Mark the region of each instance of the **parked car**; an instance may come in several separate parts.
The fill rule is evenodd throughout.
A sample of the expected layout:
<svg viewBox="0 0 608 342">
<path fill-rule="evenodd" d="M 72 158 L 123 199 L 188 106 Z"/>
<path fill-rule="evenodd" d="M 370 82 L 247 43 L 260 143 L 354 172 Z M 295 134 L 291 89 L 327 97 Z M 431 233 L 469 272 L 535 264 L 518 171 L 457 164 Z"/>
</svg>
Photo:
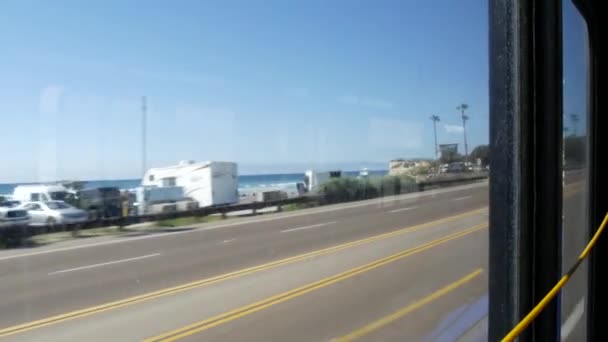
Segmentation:
<svg viewBox="0 0 608 342">
<path fill-rule="evenodd" d="M 18 208 L 26 210 L 31 218 L 30 225 L 46 225 L 82 223 L 88 221 L 88 213 L 85 211 L 74 207 L 62 201 L 36 201 L 32 202 L 25 202 L 18 207 Z"/>
<path fill-rule="evenodd" d="M 12 207 L 16 207 L 20 205 L 21 203 L 21 201 L 13 200 L 9 200 L 7 201 L 6 202 L 7 206 Z"/>
<path fill-rule="evenodd" d="M 0 200 L 0 227 L 5 227 L 22 225 L 26 225 L 30 223 L 30 216 L 26 210 L 17 208 L 12 205 L 11 200 Z"/>
<path fill-rule="evenodd" d="M 77 192 L 72 204 L 76 207 L 84 210 L 88 212 L 91 219 L 106 218 L 116 218 L 122 216 L 122 201 L 120 189 L 116 187 L 101 187 L 97 188 L 85 189 Z"/>
<path fill-rule="evenodd" d="M 466 168 L 465 169 L 465 164 L 462 162 L 454 162 L 449 164 L 447 169 L 447 173 L 456 173 L 465 172 Z"/>
<path fill-rule="evenodd" d="M 16 207 L 20 205 L 21 203 L 20 201 L 16 200 L 13 199 L 12 196 L 0 196 L 0 207 L 6 207 L 4 208 L 11 207 Z"/>
</svg>

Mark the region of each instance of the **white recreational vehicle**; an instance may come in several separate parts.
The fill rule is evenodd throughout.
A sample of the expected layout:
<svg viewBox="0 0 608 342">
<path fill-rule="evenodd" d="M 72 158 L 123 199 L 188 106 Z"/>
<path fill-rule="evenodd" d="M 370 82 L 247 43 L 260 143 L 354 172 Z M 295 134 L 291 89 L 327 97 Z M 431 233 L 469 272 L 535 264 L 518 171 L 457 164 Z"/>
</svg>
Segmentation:
<svg viewBox="0 0 608 342">
<path fill-rule="evenodd" d="M 341 171 L 323 171 L 321 172 L 313 170 L 307 170 L 305 173 L 305 178 L 304 182 L 308 191 L 311 192 L 316 192 L 320 185 L 328 181 L 333 178 L 341 178 Z"/>
<path fill-rule="evenodd" d="M 204 162 L 182 161 L 178 165 L 158 168 L 152 168 L 145 173 L 142 183 L 144 187 L 150 186 L 163 187 L 182 187 L 184 197 L 193 199 L 198 202 L 199 207 L 205 207 L 237 203 L 238 201 L 238 189 L 237 164 L 232 162 Z"/>
</svg>

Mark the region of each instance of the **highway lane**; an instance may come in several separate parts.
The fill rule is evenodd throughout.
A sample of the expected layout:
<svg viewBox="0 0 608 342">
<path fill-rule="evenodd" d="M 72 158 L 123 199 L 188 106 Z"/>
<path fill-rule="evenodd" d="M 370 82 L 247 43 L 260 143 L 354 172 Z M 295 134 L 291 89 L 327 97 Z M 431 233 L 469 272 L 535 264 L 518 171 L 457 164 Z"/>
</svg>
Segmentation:
<svg viewBox="0 0 608 342">
<path fill-rule="evenodd" d="M 468 236 L 446 243 L 434 249 L 427 250 L 342 281 L 267 308 L 250 315 L 201 331 L 185 331 L 179 340 L 188 341 L 208 340 L 213 341 L 345 341 L 355 340 L 368 341 L 436 341 L 442 336 L 445 341 L 454 340 L 467 330 L 453 328 L 462 317 L 455 317 L 450 321 L 451 314 L 460 308 L 470 306 L 487 292 L 487 230 L 481 230 Z"/>
<path fill-rule="evenodd" d="M 563 209 L 562 258 L 562 269 L 564 273 L 575 263 L 578 257 L 589 241 L 590 237 L 589 232 L 584 228 L 588 226 L 586 191 L 568 192 L 566 190 Z M 586 340 L 585 328 L 586 322 L 586 310 L 587 292 L 588 262 L 584 261 L 563 289 L 560 296 L 561 301 L 562 323 L 562 340 L 567 341 L 581 341 Z M 576 189 L 583 190 L 585 185 L 583 183 Z"/>
<path fill-rule="evenodd" d="M 361 244 L 255 272 L 164 296 L 75 319 L 67 320 L 8 336 L 7 340 L 23 341 L 32 340 L 58 341 L 73 340 L 102 341 L 133 341 L 155 336 L 201 320 L 215 320 L 214 327 L 210 330 L 223 329 L 224 324 L 239 324 L 239 320 L 264 314 L 265 310 L 290 304 L 291 300 L 303 300 L 309 304 L 300 307 L 304 310 L 314 309 L 317 301 L 306 301 L 306 298 L 336 287 L 350 293 L 353 299 L 366 297 L 367 286 L 373 288 L 374 283 L 366 280 L 364 290 L 352 289 L 351 282 L 368 279 L 367 273 L 378 272 L 408 280 L 407 289 L 394 287 L 394 291 L 403 291 L 403 303 L 425 295 L 446 280 L 466 268 L 469 259 L 479 264 L 487 260 L 482 254 L 476 255 L 478 250 L 485 251 L 487 224 L 487 211 L 481 211 L 474 214 L 436 224 L 393 232 L 383 238 L 369 241 Z M 374 273 L 378 280 L 377 297 L 390 285 L 384 277 Z M 257 335 L 257 326 L 253 331 L 250 327 L 242 332 L 241 338 L 252 339 Z M 369 315 L 362 317 L 357 322 L 374 319 L 379 311 L 370 311 Z M 301 320 L 296 309 L 292 325 Z M 298 330 L 297 336 L 306 337 L 305 330 Z M 194 340 L 210 340 L 205 337 L 197 336 Z M 464 245 L 459 244 L 467 239 L 475 239 Z M 331 335 L 336 336 L 344 331 L 333 331 Z M 310 332 L 309 339 L 315 340 L 315 335 Z M 340 303 L 334 302 L 338 312 Z"/>
<path fill-rule="evenodd" d="M 375 235 L 453 215 L 484 206 L 487 202 L 487 186 L 472 186 L 458 191 L 442 191 L 397 201 L 372 201 L 370 205 L 329 211 L 324 207 L 318 212 L 310 215 L 304 211 L 296 216 L 221 228 L 113 244 L 0 260 L 0 293 L 3 297 L 0 307 L 0 327 L 6 327 L 177 285 L 211 276 Z M 283 232 L 289 229 L 305 227 L 328 222 L 334 223 L 314 228 Z M 416 210 L 389 212 L 395 209 L 414 206 Z M 97 266 L 92 268 L 81 268 L 87 266 Z"/>
<path fill-rule="evenodd" d="M 476 238 L 472 236 L 442 247 L 441 253 L 421 254 L 368 273 L 358 278 L 344 281 L 340 286 L 333 284 L 313 293 L 281 302 L 245 315 L 232 314 L 235 318 L 220 316 L 223 322 L 213 326 L 213 319 L 208 318 L 161 335 L 148 341 L 167 340 L 247 340 L 260 341 L 264 340 L 317 341 L 329 340 L 348 341 L 357 339 L 373 341 L 436 340 L 452 341 L 467 333 L 472 323 L 482 317 L 487 306 L 487 274 L 480 271 L 487 268 L 487 234 L 476 234 Z M 570 216 L 564 224 L 564 236 L 574 240 L 564 241 L 567 252 L 566 257 L 580 253 L 579 242 L 584 246 L 585 238 L 577 227 L 584 222 L 579 206 L 583 208 L 581 192 L 566 191 L 564 207 L 566 214 Z M 569 335 L 569 340 L 576 340 L 581 334 L 574 333 Z M 456 278 L 454 272 L 463 274 L 462 278 Z M 473 269 L 471 273 L 464 272 L 466 268 Z"/>
<path fill-rule="evenodd" d="M 31 291 L 18 300 L 11 301 L 20 294 L 5 297 L 7 304 L 0 308 L 2 321 L 9 322 L 6 326 L 131 296 L 278 259 L 289 256 L 392 231 L 487 205 L 487 187 L 481 186 L 454 192 L 437 193 L 433 196 L 423 196 L 392 202 L 377 202 L 372 205 L 298 216 L 197 232 L 82 249 L 12 259 L 0 260 L 0 266 L 4 262 L 33 266 L 23 281 L 39 292 Z M 104 326 L 114 335 L 99 335 L 114 339 L 119 336 L 129 340 L 143 338 L 140 334 L 147 331 L 144 326 L 159 319 L 167 321 L 166 312 L 174 312 L 167 309 L 161 317 L 144 316 L 131 336 L 123 335 L 118 322 L 120 318 L 133 323 L 132 317 L 142 315 L 142 311 L 158 312 L 171 305 L 181 293 L 143 303 L 105 312 L 69 322 L 53 325 L 49 331 L 45 328 L 40 331 L 50 335 L 36 335 L 36 330 L 23 335 L 25 340 L 43 336 L 54 336 L 61 340 L 82 338 L 93 329 Z M 230 279 L 225 285 L 237 293 L 231 295 L 226 293 L 226 288 L 220 286 L 215 292 L 206 287 L 200 291 L 213 298 L 236 297 L 242 292 L 268 282 L 250 280 L 243 285 L 239 279 Z M 421 228 L 426 237 L 422 239 L 413 233 L 394 240 L 393 246 L 402 247 L 450 232 L 435 229 L 445 223 Z M 321 277 L 317 269 L 342 265 L 332 257 L 340 253 L 329 253 L 330 258 L 315 267 L 309 266 L 302 271 L 313 279 Z M 456 265 L 437 269 L 439 274 L 458 267 L 458 250 L 440 250 Z M 348 248 L 350 262 L 377 255 L 357 248 Z M 48 261 L 49 257 L 76 260 L 71 267 L 59 270 Z M 126 254 L 110 259 L 98 258 L 95 250 L 109 248 Z M 299 272 L 289 271 L 273 279 L 280 279 L 281 286 L 294 285 L 284 279 L 299 278 Z M 443 227 L 449 230 L 459 228 L 456 223 L 473 218 L 483 221 L 485 216 L 472 216 L 449 221 L 457 226 Z M 180 326 L 187 317 L 176 316 L 170 329 Z M 109 260 L 121 261 L 148 255 L 150 257 L 107 265 L 102 265 Z M 164 248 L 157 257 L 152 250 L 159 242 Z M 190 299 L 186 295 L 178 308 L 186 308 Z M 89 258 L 86 264 L 77 259 L 82 254 Z M 84 265 L 100 266 L 71 271 Z M 256 298 L 240 298 L 244 304 Z M 30 259 L 42 258 L 45 262 L 36 263 Z M 310 265 L 307 258 L 296 263 Z M 487 241 L 483 239 L 482 249 L 487 250 Z M 192 321 L 202 313 L 193 312 Z M 148 304 L 152 305 L 145 310 L 139 306 Z M 258 290 L 254 294 L 262 296 L 265 292 Z M 149 336 L 163 331 L 150 331 Z M 177 242 L 166 242 L 179 237 Z M 68 272 L 51 274 L 63 270 Z M 458 305 L 458 299 L 451 300 Z M 18 334 L 10 338 L 20 338 Z"/>
</svg>

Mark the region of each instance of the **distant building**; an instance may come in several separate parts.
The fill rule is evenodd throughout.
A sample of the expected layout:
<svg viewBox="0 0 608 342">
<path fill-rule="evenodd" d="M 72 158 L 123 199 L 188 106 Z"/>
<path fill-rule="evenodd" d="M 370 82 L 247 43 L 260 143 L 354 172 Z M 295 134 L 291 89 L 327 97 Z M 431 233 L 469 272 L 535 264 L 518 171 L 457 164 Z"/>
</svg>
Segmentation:
<svg viewBox="0 0 608 342">
<path fill-rule="evenodd" d="M 409 175 L 414 176 L 420 173 L 420 171 L 430 168 L 432 166 L 428 160 L 414 160 L 396 159 L 389 162 L 389 175 Z"/>
</svg>

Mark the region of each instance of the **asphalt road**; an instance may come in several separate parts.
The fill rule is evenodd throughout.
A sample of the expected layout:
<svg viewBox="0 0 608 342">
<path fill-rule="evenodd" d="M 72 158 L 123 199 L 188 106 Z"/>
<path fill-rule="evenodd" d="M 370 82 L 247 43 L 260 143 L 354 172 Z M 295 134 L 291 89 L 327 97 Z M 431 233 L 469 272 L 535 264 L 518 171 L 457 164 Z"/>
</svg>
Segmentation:
<svg viewBox="0 0 608 342">
<path fill-rule="evenodd" d="M 570 191 L 565 191 L 566 197 L 563 208 L 562 253 L 562 270 L 564 274 L 575 263 L 579 255 L 589 242 L 590 234 L 585 228 L 588 224 L 587 205 L 583 182 L 575 184 Z M 588 262 L 584 261 L 562 290 L 560 298 L 562 329 L 562 341 L 586 341 L 585 323 L 586 317 Z"/>
<path fill-rule="evenodd" d="M 453 340 L 462 335 L 485 314 L 487 307 L 487 184 L 465 186 L 391 198 L 246 219 L 236 219 L 198 229 L 160 235 L 80 241 L 54 246 L 0 253 L 0 339 L 60 341 L 72 340 L 105 341 L 161 340 L 175 337 L 188 340 L 280 340 L 311 341 L 354 337 L 368 340 Z"/>
</svg>

